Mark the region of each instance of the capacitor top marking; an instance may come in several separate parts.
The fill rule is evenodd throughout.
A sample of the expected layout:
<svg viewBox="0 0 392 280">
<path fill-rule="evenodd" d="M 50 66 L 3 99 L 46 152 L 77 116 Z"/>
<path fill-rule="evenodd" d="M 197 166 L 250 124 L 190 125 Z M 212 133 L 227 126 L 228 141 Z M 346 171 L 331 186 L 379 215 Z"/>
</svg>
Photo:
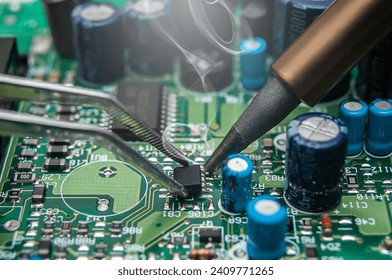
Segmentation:
<svg viewBox="0 0 392 280">
<path fill-rule="evenodd" d="M 103 21 L 109 19 L 115 14 L 115 10 L 113 8 L 109 6 L 100 5 L 98 6 L 88 6 L 81 11 L 80 15 L 83 19 L 91 21 Z"/>
<path fill-rule="evenodd" d="M 147 16 L 154 18 L 160 16 L 160 13 L 165 12 L 167 9 L 165 2 L 166 1 L 150 1 L 138 0 L 140 1 L 135 1 L 127 6 L 126 11 L 131 13 L 140 18 L 140 17 Z"/>
<path fill-rule="evenodd" d="M 163 11 L 165 9 L 165 5 L 163 1 L 136 1 L 133 6 L 133 10 L 139 13 L 144 14 L 156 14 Z"/>
<path fill-rule="evenodd" d="M 374 104 L 375 107 L 381 110 L 386 111 L 392 108 L 392 104 L 386 101 L 382 100 L 380 101 L 379 101 L 375 103 Z"/>
<path fill-rule="evenodd" d="M 256 198 L 249 202 L 247 206 L 247 210 L 248 224 L 247 223 L 248 237 L 247 248 L 250 259 L 279 259 L 284 255 L 286 246 L 285 245 L 285 238 L 287 230 L 287 211 L 285 207 L 281 205 L 275 197 L 267 195 L 263 195 Z"/>
<path fill-rule="evenodd" d="M 254 40 L 250 39 L 252 40 L 245 40 L 244 44 L 245 48 L 249 51 L 252 51 L 257 49 L 262 45 L 260 41 Z"/>
<path fill-rule="evenodd" d="M 229 160 L 228 159 L 227 166 L 233 171 L 238 172 L 242 172 L 247 170 L 249 166 L 248 162 L 242 158 L 236 157 L 237 158 L 233 158 Z"/>
<path fill-rule="evenodd" d="M 337 124 L 327 119 L 319 117 L 312 117 L 307 119 L 301 123 L 298 129 L 298 133 L 304 138 L 313 141 L 324 142 L 329 141 L 337 136 L 339 132 L 339 128 Z"/>
<path fill-rule="evenodd" d="M 261 200 L 257 202 L 254 207 L 259 213 L 264 215 L 269 216 L 276 214 L 279 211 L 280 207 L 279 203 L 275 202 L 277 201 L 265 200 Z"/>
<path fill-rule="evenodd" d="M 364 106 L 360 103 L 358 102 L 350 101 L 348 102 L 343 105 L 347 110 L 352 111 L 357 111 L 361 110 Z"/>
</svg>

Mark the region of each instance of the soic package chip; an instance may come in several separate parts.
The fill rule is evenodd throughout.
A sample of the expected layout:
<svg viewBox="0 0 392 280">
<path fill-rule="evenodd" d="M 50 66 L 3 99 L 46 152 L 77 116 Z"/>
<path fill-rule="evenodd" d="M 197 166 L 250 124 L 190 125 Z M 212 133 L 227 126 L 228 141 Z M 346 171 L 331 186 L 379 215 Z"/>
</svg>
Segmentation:
<svg viewBox="0 0 392 280">
<path fill-rule="evenodd" d="M 200 165 L 195 165 L 191 166 L 183 167 L 178 167 L 174 169 L 173 175 L 174 179 L 183 185 L 188 191 L 191 195 L 196 195 L 201 193 L 202 189 L 202 173 Z"/>
<path fill-rule="evenodd" d="M 137 117 L 155 131 L 160 132 L 161 128 L 162 114 L 161 110 L 163 97 L 163 88 L 161 84 L 157 82 L 124 82 L 119 84 L 117 93 L 117 97 L 126 110 Z M 114 120 L 111 130 L 126 141 L 139 141 L 140 139 L 119 123 Z"/>
</svg>

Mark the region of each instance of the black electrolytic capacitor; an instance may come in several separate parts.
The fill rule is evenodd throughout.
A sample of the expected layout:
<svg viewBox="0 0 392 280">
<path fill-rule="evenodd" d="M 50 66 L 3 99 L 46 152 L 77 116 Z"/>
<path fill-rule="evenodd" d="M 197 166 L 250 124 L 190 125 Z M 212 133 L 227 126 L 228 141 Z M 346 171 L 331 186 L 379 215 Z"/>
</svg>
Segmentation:
<svg viewBox="0 0 392 280">
<path fill-rule="evenodd" d="M 359 64 L 359 77 L 357 81 L 356 88 L 359 97 L 368 102 L 381 98 L 386 99 L 392 99 L 392 33 L 391 33 L 383 39 Z"/>
<path fill-rule="evenodd" d="M 78 76 L 82 81 L 94 84 L 102 84 L 111 83 L 121 78 L 124 74 L 124 52 L 122 12 L 113 5 L 107 3 L 89 2 L 78 6 L 72 11 L 72 17 L 76 55 L 79 63 L 78 70 Z"/>
<path fill-rule="evenodd" d="M 330 115 L 319 113 L 308 113 L 297 117 L 291 122 L 287 128 L 286 159 L 286 173 L 287 181 L 285 186 L 284 195 L 287 202 L 293 207 L 304 212 L 316 213 L 323 212 L 333 209 L 341 202 L 342 194 L 342 189 L 340 184 L 340 180 L 343 176 L 347 145 L 347 129 L 341 121 Z"/>
<path fill-rule="evenodd" d="M 63 57 L 72 57 L 74 54 L 73 38 L 72 33 L 72 28 L 71 15 L 73 8 L 82 3 L 88 0 L 42 0 L 45 10 L 48 22 L 51 32 L 55 48 L 59 54 Z"/>
<path fill-rule="evenodd" d="M 268 50 L 272 50 L 272 37 L 273 27 L 274 5 L 274 1 L 267 0 L 249 2 L 244 8 L 241 17 L 241 38 L 249 38 L 250 36 L 263 38 L 267 42 L 267 46 Z"/>
<path fill-rule="evenodd" d="M 201 92 L 221 91 L 230 85 L 233 80 L 233 60 L 232 55 L 223 52 L 217 49 L 213 50 L 206 50 L 199 49 L 194 51 L 187 57 L 182 57 L 180 64 L 180 80 L 183 86 L 191 90 Z"/>
<path fill-rule="evenodd" d="M 173 67 L 176 49 L 165 33 L 167 26 L 166 22 L 170 19 L 171 8 L 171 4 L 170 0 L 133 0 L 128 2 L 125 8 L 125 28 L 127 44 L 129 65 L 132 70 L 139 74 L 149 76 L 158 76 L 171 73 Z"/>
<path fill-rule="evenodd" d="M 277 57 L 297 39 L 321 14 L 334 0 L 320 0 L 316 1 L 310 0 L 277 0 L 275 3 L 275 12 L 274 35 L 274 55 Z"/>
<path fill-rule="evenodd" d="M 277 0 L 275 3 L 275 15 L 274 38 L 274 55 L 277 57 L 285 51 L 310 25 L 332 4 L 333 0 L 320 0 L 316 1 L 310 0 Z M 347 74 L 341 78 L 341 79 L 328 93 L 321 102 L 326 102 L 338 99 L 348 92 L 349 90 L 351 75 Z"/>
</svg>

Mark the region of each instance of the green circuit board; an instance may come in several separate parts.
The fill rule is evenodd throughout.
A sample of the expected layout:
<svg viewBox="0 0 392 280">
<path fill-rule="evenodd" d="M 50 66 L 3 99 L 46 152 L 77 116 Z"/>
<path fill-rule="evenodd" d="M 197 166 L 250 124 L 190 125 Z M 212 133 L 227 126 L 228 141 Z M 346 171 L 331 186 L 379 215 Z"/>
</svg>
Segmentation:
<svg viewBox="0 0 392 280">
<path fill-rule="evenodd" d="M 48 171 L 44 168 L 49 145 L 49 139 L 40 138 L 34 146 L 25 145 L 27 137 L 10 137 L 3 156 L 0 186 L 0 259 L 23 259 L 36 255 L 41 237 L 48 236 L 51 242 L 50 259 L 62 258 L 71 259 L 189 259 L 197 252 L 213 259 L 242 259 L 239 253 L 247 240 L 247 214 L 229 214 L 218 204 L 221 196 L 221 177 L 219 172 L 212 177 L 206 177 L 202 193 L 197 198 L 181 199 L 173 195 L 128 163 L 119 160 L 105 148 L 83 139 L 73 140 L 69 143 L 65 169 L 61 171 Z M 384 246 L 392 236 L 392 156 L 379 158 L 363 152 L 359 156 L 346 159 L 346 175 L 357 175 L 358 188 L 349 188 L 345 175 L 341 182 L 343 190 L 342 204 L 326 214 L 331 218 L 333 234 L 327 238 L 321 234 L 320 214 L 306 214 L 286 206 L 291 225 L 286 238 L 287 251 L 283 259 L 307 259 L 306 249 L 314 247 L 319 259 L 392 259 L 392 252 Z M 166 93 L 164 139 L 171 142 L 182 151 L 196 164 L 203 165 L 254 96 L 253 92 L 242 89 L 239 82 L 239 60 L 235 57 L 234 82 L 223 92 L 201 93 L 189 91 L 180 84 L 177 72 L 158 78 L 150 79 L 130 74 L 123 80 L 161 83 Z M 3 0 L 0 4 L 0 37 L 17 37 L 19 53 L 28 55 L 29 65 L 28 78 L 59 83 L 86 86 L 77 79 L 77 61 L 60 58 L 54 49 L 41 2 L 34 0 L 17 1 L 19 5 Z M 285 133 L 287 125 L 295 116 L 309 112 L 322 112 L 337 116 L 339 102 L 349 97 L 351 93 L 337 100 L 312 107 L 301 105 L 280 124 L 243 151 L 256 164 L 253 174 L 253 196 L 268 194 L 275 196 L 285 205 L 283 190 L 285 182 Z M 178 165 L 148 144 L 141 142 L 128 142 L 134 149 L 170 176 Z M 110 120 L 106 113 L 92 107 L 76 106 L 72 121 L 109 128 Z M 58 104 L 20 102 L 17 107 L 20 112 L 33 113 L 56 119 Z M 200 240 L 200 229 L 220 229 L 220 242 L 206 244 Z M 46 188 L 44 203 L 39 205 L 32 203 L 32 191 L 39 184 Z M 15 169 L 20 162 L 30 162 L 34 167 L 33 171 L 22 172 Z M 96 88 L 110 94 L 116 94 L 116 84 Z M 34 156 L 27 158 L 20 155 L 25 149 L 34 150 Z M 63 221 L 70 221 L 68 234 L 61 233 Z M 10 192 L 18 190 L 20 197 L 17 201 L 10 200 Z M 109 1 L 121 7 L 126 1 L 113 0 Z M 62 254 L 56 254 L 58 247 L 65 248 Z"/>
</svg>

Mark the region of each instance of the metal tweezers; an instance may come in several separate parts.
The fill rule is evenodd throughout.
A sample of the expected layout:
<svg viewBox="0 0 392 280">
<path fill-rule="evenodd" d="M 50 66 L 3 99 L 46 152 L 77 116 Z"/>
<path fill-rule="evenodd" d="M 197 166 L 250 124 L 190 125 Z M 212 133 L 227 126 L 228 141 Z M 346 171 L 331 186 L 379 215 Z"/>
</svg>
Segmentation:
<svg viewBox="0 0 392 280">
<path fill-rule="evenodd" d="M 136 117 L 127 111 L 113 95 L 94 90 L 78 87 L 63 86 L 63 85 L 0 74 L 0 97 L 6 100 L 20 100 L 51 103 L 52 102 L 83 105 L 97 108 L 105 111 L 111 117 L 144 141 L 149 143 L 165 155 L 184 166 L 188 166 L 188 159 L 177 149 L 169 143 L 163 143 L 161 136 Z M 0 110 L 0 135 L 9 136 L 54 137 L 77 139 L 87 139 L 106 147 L 121 159 L 128 162 L 176 195 L 186 197 L 189 192 L 179 183 L 167 175 L 133 149 L 119 137 L 109 130 L 90 125 L 86 125 L 49 119 L 28 114 L 5 110 Z"/>
</svg>

